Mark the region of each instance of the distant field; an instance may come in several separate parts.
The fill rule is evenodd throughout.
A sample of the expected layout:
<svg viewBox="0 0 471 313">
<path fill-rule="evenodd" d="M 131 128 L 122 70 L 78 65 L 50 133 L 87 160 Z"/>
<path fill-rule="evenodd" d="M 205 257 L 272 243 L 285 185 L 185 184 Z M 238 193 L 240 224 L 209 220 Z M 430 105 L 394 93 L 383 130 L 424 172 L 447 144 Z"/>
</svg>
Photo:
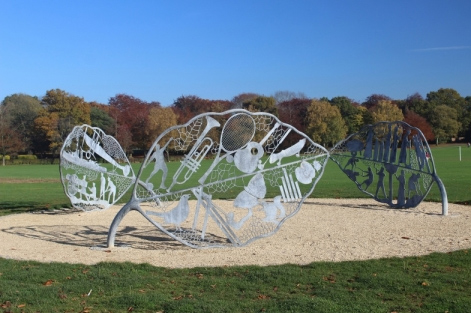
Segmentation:
<svg viewBox="0 0 471 313">
<path fill-rule="evenodd" d="M 11 165 L 9 166 L 0 166 L 0 215 L 30 210 L 47 209 L 66 207 L 70 206 L 68 199 L 65 195 L 61 184 L 58 165 Z M 467 148 L 465 144 L 461 146 L 461 162 L 459 158 L 459 145 L 446 145 L 432 148 L 438 175 L 442 180 L 447 190 L 449 202 L 466 204 L 471 203 L 471 148 Z M 351 198 L 366 197 L 340 170 L 334 162 L 329 161 L 323 176 L 317 185 L 311 197 L 318 198 Z M 440 193 L 435 184 L 425 200 L 441 202 Z M 180 162 L 170 162 L 169 167 L 169 173 L 176 170 Z M 215 195 L 215 197 L 232 197 L 236 195 L 226 194 L 224 195 Z M 137 174 L 140 164 L 135 163 L 133 167 Z M 123 203 L 129 199 L 130 193 L 122 198 Z M 210 161 L 206 161 L 202 166 L 209 166 Z"/>
</svg>

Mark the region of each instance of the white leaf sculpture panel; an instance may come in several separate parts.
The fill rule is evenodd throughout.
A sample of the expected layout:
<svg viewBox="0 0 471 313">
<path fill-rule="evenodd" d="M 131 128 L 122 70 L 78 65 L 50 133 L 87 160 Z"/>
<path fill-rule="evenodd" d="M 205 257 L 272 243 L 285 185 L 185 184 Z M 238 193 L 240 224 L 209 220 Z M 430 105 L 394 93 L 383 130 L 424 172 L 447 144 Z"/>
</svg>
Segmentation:
<svg viewBox="0 0 471 313">
<path fill-rule="evenodd" d="M 329 156 L 328 151 L 291 126 L 280 121 L 273 115 L 261 112 L 254 113 L 243 110 L 233 110 L 220 113 L 206 113 L 195 117 L 186 124 L 170 128 L 159 136 L 151 147 L 140 169 L 131 200 L 118 214 L 110 229 L 107 245 L 113 246 L 118 224 L 130 210 L 137 210 L 159 229 L 175 239 L 191 247 L 242 246 L 254 240 L 274 234 L 286 220 L 297 213 L 305 199 L 311 194 L 322 175 Z M 169 166 L 167 157 L 169 155 L 182 155 L 176 166 Z M 213 200 L 213 195 L 226 200 L 224 205 L 218 205 Z"/>
<path fill-rule="evenodd" d="M 124 152 L 118 142 L 112 136 L 106 135 L 101 129 L 85 125 L 75 127 L 66 139 L 61 150 L 60 155 L 61 161 L 60 165 L 61 177 L 65 192 L 74 207 L 87 211 L 106 209 L 120 199 L 135 181 L 135 174 Z"/>
</svg>

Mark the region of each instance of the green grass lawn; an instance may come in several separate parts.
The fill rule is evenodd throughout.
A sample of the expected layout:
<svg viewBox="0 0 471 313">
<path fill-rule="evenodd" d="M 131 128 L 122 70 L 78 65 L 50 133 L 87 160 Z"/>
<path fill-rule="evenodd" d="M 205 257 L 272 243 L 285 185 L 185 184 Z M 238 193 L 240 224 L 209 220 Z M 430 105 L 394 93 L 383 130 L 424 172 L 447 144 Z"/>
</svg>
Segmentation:
<svg viewBox="0 0 471 313">
<path fill-rule="evenodd" d="M 154 267 L 147 264 L 115 263 L 101 263 L 93 266 L 57 263 L 42 263 L 12 260 L 0 258 L 0 312 L 356 312 L 469 312 L 471 305 L 471 252 L 464 250 L 451 253 L 434 253 L 426 256 L 336 263 L 326 262 L 316 262 L 305 266 L 289 265 L 258 267 L 254 266 L 210 268 L 174 269 Z M 58 165 L 0 166 L 0 210 L 3 214 L 28 210 L 70 206 L 61 186 Z M 471 175 L 471 150 L 463 145 L 461 162 L 457 145 L 433 147 L 433 154 L 438 174 L 447 188 L 449 202 L 469 203 L 471 199 L 469 179 Z M 349 198 L 366 197 L 330 160 L 323 176 L 311 197 L 334 198 Z M 431 201 L 441 201 L 439 191 L 436 185 L 425 200 Z M 172 171 L 179 163 L 172 163 Z M 136 173 L 140 164 L 135 164 Z"/>
<path fill-rule="evenodd" d="M 336 263 L 318 262 L 304 266 L 292 265 L 269 266 L 263 267 L 254 266 L 211 268 L 171 269 L 127 263 L 101 263 L 92 266 L 56 263 L 45 264 L 33 262 L 0 259 L 0 308 L 5 312 L 468 312 L 471 307 L 471 272 L 470 268 L 471 254 L 467 250 L 444 254 L 434 253 L 427 256 Z"/>
</svg>

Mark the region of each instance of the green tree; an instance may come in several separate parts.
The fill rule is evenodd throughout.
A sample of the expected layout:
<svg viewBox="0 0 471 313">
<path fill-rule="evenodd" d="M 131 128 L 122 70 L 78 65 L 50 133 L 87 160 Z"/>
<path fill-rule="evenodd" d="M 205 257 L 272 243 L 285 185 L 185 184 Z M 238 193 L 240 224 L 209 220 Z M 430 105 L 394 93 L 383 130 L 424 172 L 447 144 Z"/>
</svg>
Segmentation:
<svg viewBox="0 0 471 313">
<path fill-rule="evenodd" d="M 358 105 L 355 105 L 353 101 L 347 97 L 341 96 L 343 97 L 334 97 L 329 101 L 331 105 L 338 107 L 348 129 L 348 135 L 359 131 L 363 124 L 363 115 L 361 110 Z"/>
<path fill-rule="evenodd" d="M 465 99 L 465 111 L 462 126 L 463 127 L 462 131 L 467 141 L 470 142 L 471 140 L 471 96 L 467 96 Z"/>
<path fill-rule="evenodd" d="M 457 91 L 453 89 L 449 88 L 441 88 L 437 91 L 432 91 L 427 94 L 426 98 L 430 105 L 434 107 L 441 105 L 446 105 L 455 109 L 458 113 L 463 108 L 465 101 Z"/>
<path fill-rule="evenodd" d="M 446 105 L 437 105 L 433 110 L 433 116 L 431 122 L 435 136 L 436 142 L 437 145 L 439 141 L 446 141 L 453 137 L 457 135 L 460 129 L 460 124 L 457 119 L 458 115 L 455 109 L 450 107 Z"/>
<path fill-rule="evenodd" d="M 100 128 L 102 130 L 106 133 L 112 135 L 114 135 L 116 126 L 116 122 L 106 111 L 102 109 L 101 110 L 99 106 L 92 106 L 90 110 L 90 112 L 91 126 Z"/>
<path fill-rule="evenodd" d="M 258 97 L 245 101 L 242 105 L 244 109 L 254 112 L 263 112 L 270 113 L 276 116 L 278 116 L 278 111 L 275 98 L 271 97 L 262 96 L 258 96 Z"/>
<path fill-rule="evenodd" d="M 457 120 L 461 123 L 459 132 L 454 135 L 465 136 L 466 130 L 471 121 L 470 111 L 467 109 L 467 105 L 466 101 L 456 90 L 449 88 L 441 88 L 437 91 L 432 91 L 427 94 L 427 100 L 431 109 L 432 110 L 440 105 L 445 105 L 452 108 L 456 110 Z"/>
<path fill-rule="evenodd" d="M 412 111 L 423 117 L 427 119 L 431 116 L 431 108 L 429 104 L 420 94 L 416 93 L 412 95 L 407 97 L 403 102 L 403 114 L 406 114 L 408 110 Z"/>
<path fill-rule="evenodd" d="M 30 152 L 32 149 L 32 139 L 34 136 L 34 121 L 42 107 L 39 99 L 25 94 L 15 94 L 6 97 L 2 102 L 2 106 L 5 107 L 5 112 L 8 112 L 8 118 L 6 118 L 9 122 L 9 127 L 17 133 L 22 143 L 23 148 L 26 152 Z"/>
<path fill-rule="evenodd" d="M 314 141 L 323 145 L 333 145 L 337 142 L 345 137 L 347 133 L 347 127 L 341 115 L 339 108 L 330 104 L 330 103 L 326 101 L 312 100 L 311 104 L 308 109 L 306 118 L 307 120 L 307 135 L 311 137 Z"/>
</svg>

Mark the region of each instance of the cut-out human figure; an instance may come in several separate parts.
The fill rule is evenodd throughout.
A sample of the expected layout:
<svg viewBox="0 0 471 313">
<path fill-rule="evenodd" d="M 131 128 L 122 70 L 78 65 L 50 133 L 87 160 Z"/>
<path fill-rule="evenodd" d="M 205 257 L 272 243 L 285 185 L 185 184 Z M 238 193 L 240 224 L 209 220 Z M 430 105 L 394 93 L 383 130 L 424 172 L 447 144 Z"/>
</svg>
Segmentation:
<svg viewBox="0 0 471 313">
<path fill-rule="evenodd" d="M 346 164 L 344 168 L 345 168 L 350 165 L 351 165 L 352 170 L 355 167 L 357 162 L 358 162 L 358 158 L 356 158 L 356 156 L 357 152 L 351 152 L 351 157 Z"/>
<path fill-rule="evenodd" d="M 404 206 L 406 202 L 405 195 L 405 172 L 403 169 L 398 177 L 396 174 L 396 177 L 399 183 L 398 190 L 397 203 L 399 207 L 403 207 Z"/>
<path fill-rule="evenodd" d="M 92 187 L 88 187 L 88 188 L 90 192 L 88 195 L 88 200 L 96 200 L 96 193 L 97 189 L 94 182 L 92 183 Z"/>
<path fill-rule="evenodd" d="M 391 163 L 395 163 L 396 161 L 397 153 L 397 149 L 399 140 L 398 129 L 399 131 L 399 126 L 396 126 L 394 130 L 392 145 L 391 150 L 389 162 Z"/>
<path fill-rule="evenodd" d="M 420 175 L 421 174 L 417 173 L 416 174 L 412 174 L 408 182 L 408 196 L 407 203 L 408 207 L 414 207 L 419 204 L 422 198 L 421 196 L 419 180 L 420 179 Z M 415 195 L 411 196 L 411 194 L 413 191 Z"/>
<path fill-rule="evenodd" d="M 84 174 L 82 179 L 78 179 L 77 181 L 79 194 L 79 198 L 82 199 L 82 196 L 87 196 L 87 186 L 88 184 L 86 178 L 86 174 L 85 176 Z"/>
<path fill-rule="evenodd" d="M 419 178 L 420 178 L 420 174 L 416 173 L 418 174 L 413 174 L 409 177 L 408 184 L 408 197 L 411 198 L 411 192 L 415 193 L 415 195 L 420 195 L 420 186 L 418 182 Z"/>
<path fill-rule="evenodd" d="M 387 196 L 384 185 L 384 177 L 385 179 L 384 167 L 380 167 L 382 168 L 377 172 L 378 176 L 378 180 L 377 187 L 375 194 L 375 198 L 379 199 L 378 196 L 378 195 L 380 188 L 383 192 L 384 198 L 387 198 Z"/>
<path fill-rule="evenodd" d="M 343 170 L 346 175 L 353 181 L 357 182 L 357 176 L 359 176 L 359 172 L 354 171 L 349 169 L 345 169 Z"/>
<path fill-rule="evenodd" d="M 417 159 L 420 171 L 421 169 L 422 171 L 424 166 L 427 162 L 427 159 L 424 151 L 422 143 L 421 143 L 419 138 L 416 134 L 412 137 L 412 141 L 415 148 L 415 152 L 417 156 Z"/>
<path fill-rule="evenodd" d="M 401 149 L 398 163 L 401 163 L 406 164 L 407 162 L 407 152 L 410 144 L 409 135 L 411 131 L 410 129 L 407 129 L 406 133 L 404 134 L 402 138 Z"/>
<path fill-rule="evenodd" d="M 100 200 L 105 200 L 106 184 L 106 180 L 103 174 L 104 173 L 100 173 Z"/>
<path fill-rule="evenodd" d="M 108 191 L 108 197 L 107 199 L 108 203 L 112 203 L 115 201 L 116 191 L 116 186 L 113 182 L 109 176 L 108 179 L 107 187 L 106 191 Z"/>
<path fill-rule="evenodd" d="M 161 170 L 162 172 L 162 177 L 160 187 L 160 189 L 165 189 L 165 181 L 167 176 L 168 170 L 166 163 L 165 164 L 164 152 L 167 146 L 170 141 L 167 144 L 161 148 L 159 144 L 156 145 L 155 150 L 149 159 L 148 162 L 150 162 L 154 161 L 154 168 L 152 172 L 148 177 L 145 184 L 149 184 L 149 180 L 157 173 Z M 152 189 L 152 185 L 150 189 Z"/>
<path fill-rule="evenodd" d="M 372 184 L 374 177 L 373 171 L 372 171 L 371 167 L 368 167 L 368 169 L 366 175 L 367 178 L 360 184 L 361 188 L 364 184 L 365 185 L 364 189 L 367 190 L 370 185 Z"/>
</svg>

